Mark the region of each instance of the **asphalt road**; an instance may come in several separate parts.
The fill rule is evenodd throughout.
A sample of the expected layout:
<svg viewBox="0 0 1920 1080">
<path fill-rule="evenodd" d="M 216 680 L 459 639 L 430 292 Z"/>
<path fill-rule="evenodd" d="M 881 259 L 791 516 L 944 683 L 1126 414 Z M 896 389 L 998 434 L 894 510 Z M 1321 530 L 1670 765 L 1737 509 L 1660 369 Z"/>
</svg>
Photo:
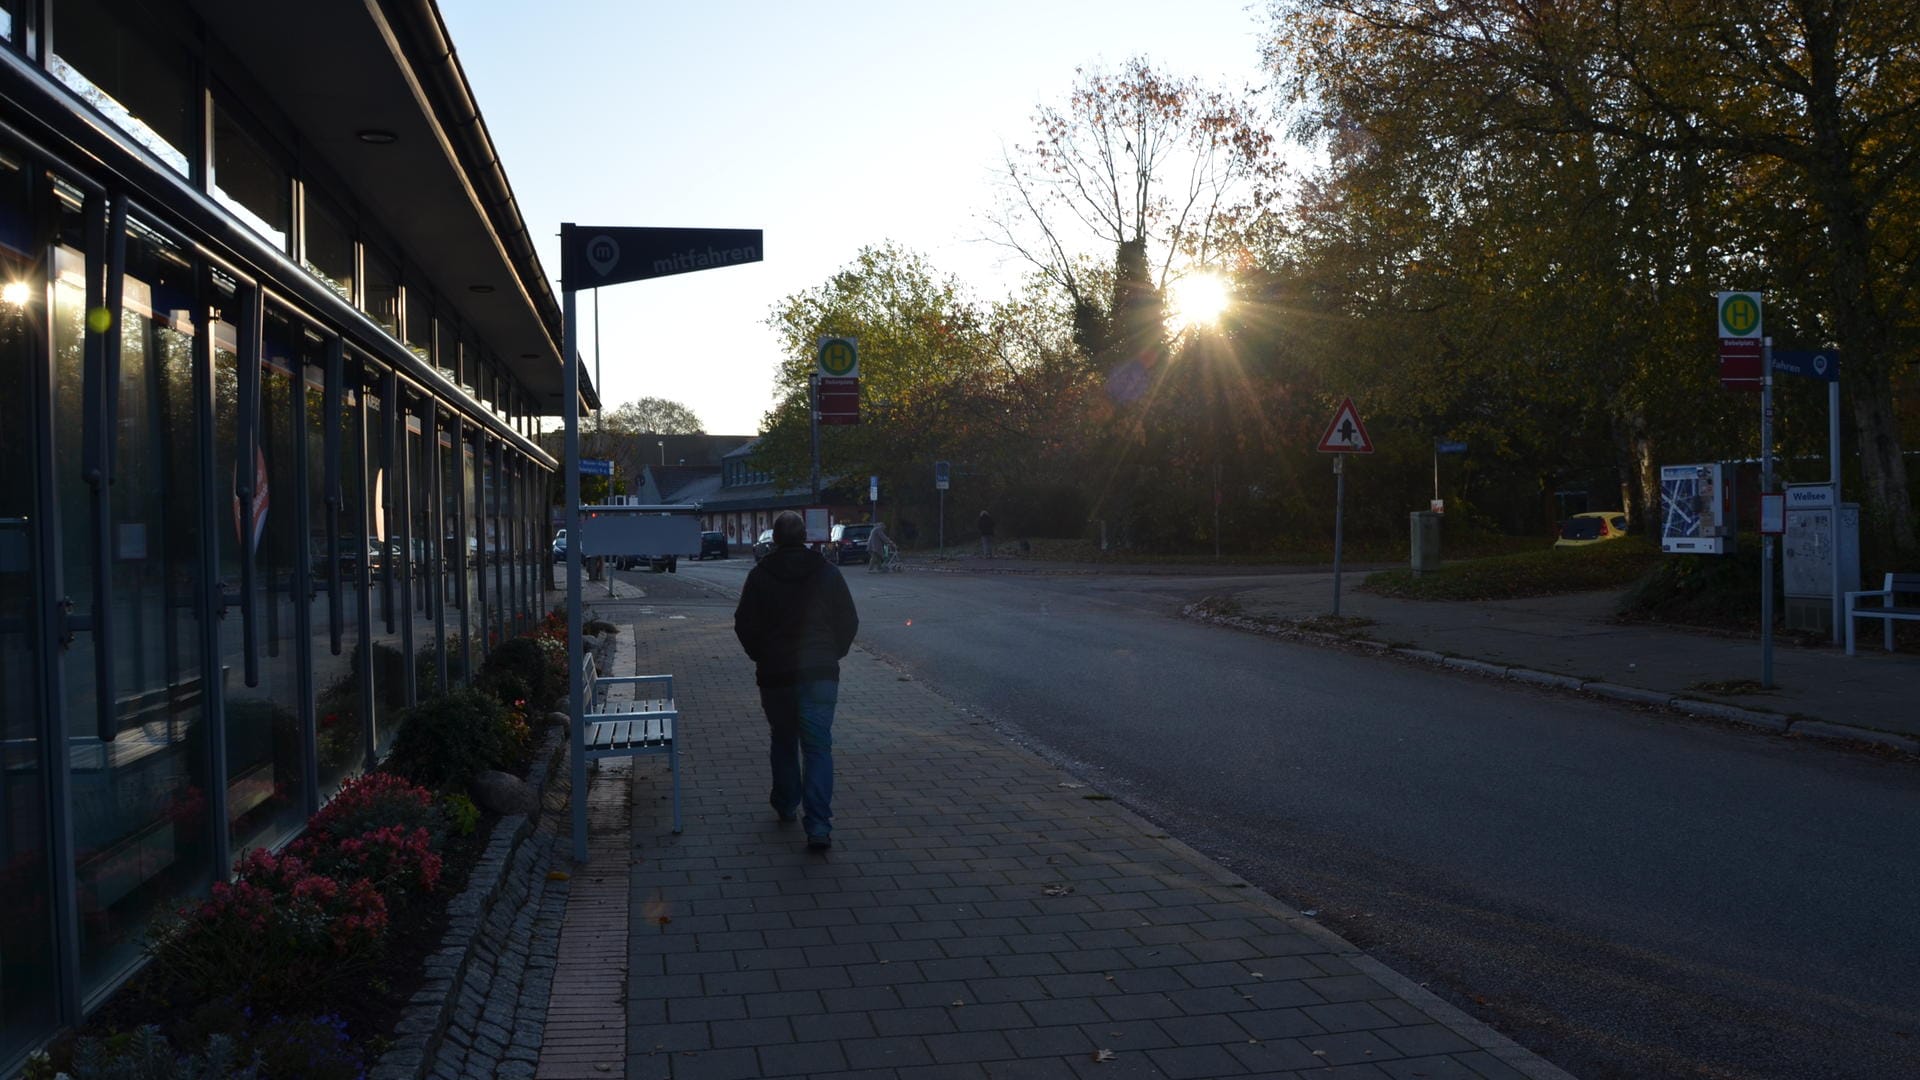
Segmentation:
<svg viewBox="0 0 1920 1080">
<path fill-rule="evenodd" d="M 863 622 L 860 643 L 1157 822 L 1286 902 L 1312 912 L 1349 940 L 1580 1077 L 1920 1077 L 1920 771 L 1911 766 L 1339 650 L 1275 641 L 1178 619 L 1179 602 L 1208 592 L 1207 579 L 914 573 L 875 577 L 848 568 Z M 663 602 L 731 602 L 749 559 L 630 578 Z"/>
</svg>

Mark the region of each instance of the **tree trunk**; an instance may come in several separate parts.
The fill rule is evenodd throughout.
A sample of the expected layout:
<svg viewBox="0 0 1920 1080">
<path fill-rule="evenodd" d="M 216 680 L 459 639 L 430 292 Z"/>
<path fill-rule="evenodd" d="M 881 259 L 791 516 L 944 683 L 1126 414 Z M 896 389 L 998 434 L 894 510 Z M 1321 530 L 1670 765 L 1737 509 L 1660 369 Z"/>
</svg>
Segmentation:
<svg viewBox="0 0 1920 1080">
<path fill-rule="evenodd" d="M 1850 396 L 1863 473 L 1875 525 L 1882 533 L 1894 557 L 1904 563 L 1920 554 L 1920 547 L 1892 396 L 1888 322 L 1878 308 L 1872 282 L 1872 242 L 1867 208 L 1854 176 L 1854 149 L 1849 140 L 1838 81 L 1837 32 L 1829 19 L 1807 18 L 1807 39 L 1814 89 L 1808 103 L 1814 142 L 1807 171 L 1826 218 L 1830 303 L 1844 364 L 1843 377 Z"/>
</svg>

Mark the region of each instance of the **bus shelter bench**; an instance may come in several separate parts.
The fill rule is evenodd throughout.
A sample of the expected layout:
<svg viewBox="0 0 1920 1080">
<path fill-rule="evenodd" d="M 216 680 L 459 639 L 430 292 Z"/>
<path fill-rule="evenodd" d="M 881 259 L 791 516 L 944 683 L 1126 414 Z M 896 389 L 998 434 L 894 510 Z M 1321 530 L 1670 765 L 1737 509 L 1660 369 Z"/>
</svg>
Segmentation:
<svg viewBox="0 0 1920 1080">
<path fill-rule="evenodd" d="M 1878 618 L 1884 622 L 1884 646 L 1887 651 L 1893 651 L 1894 620 L 1920 620 L 1920 574 L 1887 573 L 1883 588 L 1876 590 L 1848 591 L 1845 595 L 1846 628 L 1845 633 L 1846 654 L 1855 654 L 1856 618 Z M 1879 606 L 1861 606 L 1860 599 L 1882 597 Z M 1903 596 L 1912 598 L 1914 602 L 1899 604 L 1896 599 Z"/>
<path fill-rule="evenodd" d="M 595 659 L 589 654 L 583 661 L 583 682 L 587 707 L 583 716 L 585 756 L 588 761 L 608 757 L 664 754 L 668 757 L 672 786 L 672 830 L 676 835 L 682 831 L 679 764 L 676 736 L 679 717 L 671 675 L 599 676 Z M 614 687 L 631 685 L 633 697 L 614 699 L 611 694 Z"/>
</svg>

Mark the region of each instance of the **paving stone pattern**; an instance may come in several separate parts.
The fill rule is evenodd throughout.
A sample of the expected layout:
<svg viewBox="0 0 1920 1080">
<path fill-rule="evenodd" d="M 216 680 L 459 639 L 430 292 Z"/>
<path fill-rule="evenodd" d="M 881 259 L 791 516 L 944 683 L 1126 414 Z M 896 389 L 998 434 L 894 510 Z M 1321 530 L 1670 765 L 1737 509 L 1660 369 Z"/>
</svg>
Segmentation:
<svg viewBox="0 0 1920 1080">
<path fill-rule="evenodd" d="M 751 674 L 723 610 L 596 604 L 598 615 L 631 624 L 641 669 L 673 672 L 681 705 L 685 834 L 671 834 L 665 759 L 640 759 L 634 771 L 626 1076 L 640 1080 L 829 1077 L 893 1080 L 963 1078 L 1432 1077 L 1565 1077 L 1563 1073 L 1368 958 L 1362 953 L 859 649 L 844 664 L 836 729 L 835 848 L 826 856 L 806 852 L 799 825 L 778 823 L 768 806 L 765 728 Z"/>
</svg>

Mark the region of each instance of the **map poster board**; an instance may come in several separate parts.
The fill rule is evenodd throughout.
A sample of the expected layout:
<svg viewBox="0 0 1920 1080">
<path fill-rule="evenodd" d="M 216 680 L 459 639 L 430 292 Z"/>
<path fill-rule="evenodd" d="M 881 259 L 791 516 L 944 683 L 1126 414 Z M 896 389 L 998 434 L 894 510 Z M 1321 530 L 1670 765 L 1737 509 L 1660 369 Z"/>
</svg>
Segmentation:
<svg viewBox="0 0 1920 1080">
<path fill-rule="evenodd" d="M 1665 466 L 1661 467 L 1662 550 L 1671 553 L 1724 554 L 1731 550 L 1734 528 L 1733 500 L 1724 465 L 1712 463 L 1695 465 Z"/>
</svg>

